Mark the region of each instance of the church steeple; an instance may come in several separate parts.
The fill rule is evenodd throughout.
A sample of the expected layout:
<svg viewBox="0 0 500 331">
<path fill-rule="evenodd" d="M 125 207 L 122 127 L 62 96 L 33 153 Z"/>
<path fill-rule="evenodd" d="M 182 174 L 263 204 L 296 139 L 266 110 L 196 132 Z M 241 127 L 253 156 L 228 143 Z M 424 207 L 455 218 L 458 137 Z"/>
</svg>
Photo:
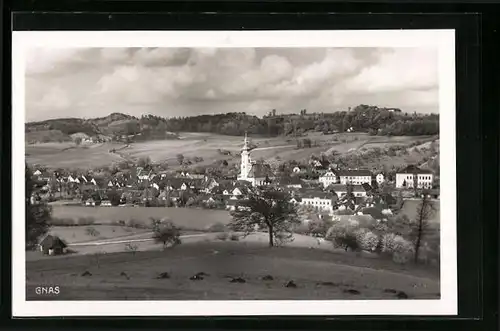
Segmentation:
<svg viewBox="0 0 500 331">
<path fill-rule="evenodd" d="M 247 133 L 245 132 L 244 144 L 242 148 L 241 157 L 240 174 L 238 177 L 239 180 L 247 180 L 249 171 L 250 171 L 251 165 L 251 158 L 250 160 L 248 141 Z"/>
<path fill-rule="evenodd" d="M 247 153 L 249 149 L 248 146 L 247 132 L 245 131 L 244 145 L 242 149 L 243 151 L 247 151 Z"/>
</svg>

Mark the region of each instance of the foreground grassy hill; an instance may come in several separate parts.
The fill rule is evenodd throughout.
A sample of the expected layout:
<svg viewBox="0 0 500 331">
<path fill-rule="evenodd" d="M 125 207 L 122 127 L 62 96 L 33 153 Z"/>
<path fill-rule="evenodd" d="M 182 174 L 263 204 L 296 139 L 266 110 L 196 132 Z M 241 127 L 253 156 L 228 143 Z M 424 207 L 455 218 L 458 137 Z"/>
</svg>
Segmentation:
<svg viewBox="0 0 500 331">
<path fill-rule="evenodd" d="M 268 248 L 264 244 L 244 242 L 192 242 L 162 251 L 105 254 L 98 256 L 70 256 L 59 258 L 48 258 L 27 262 L 27 300 L 222 300 L 239 299 L 296 300 L 305 299 L 327 300 L 350 299 L 394 299 L 398 298 L 421 299 L 439 299 L 439 275 L 436 270 L 417 269 L 411 266 L 400 266 L 389 261 L 358 256 L 354 253 L 337 253 L 329 251 L 296 247 Z M 60 286 L 62 292 L 57 296 L 36 296 L 34 290 L 35 286 Z M 198 280 L 189 280 L 197 273 L 207 274 Z M 293 281 L 297 287 L 284 287 L 288 281 Z M 240 282 L 230 281 L 237 277 L 241 278 Z M 163 273 L 168 273 L 168 277 L 158 277 Z"/>
</svg>

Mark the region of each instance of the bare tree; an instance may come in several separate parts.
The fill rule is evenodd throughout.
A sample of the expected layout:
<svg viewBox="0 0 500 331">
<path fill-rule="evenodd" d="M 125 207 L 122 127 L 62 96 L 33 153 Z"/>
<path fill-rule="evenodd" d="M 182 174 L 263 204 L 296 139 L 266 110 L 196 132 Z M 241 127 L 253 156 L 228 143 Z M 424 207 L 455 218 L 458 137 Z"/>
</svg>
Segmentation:
<svg viewBox="0 0 500 331">
<path fill-rule="evenodd" d="M 435 211 L 435 207 L 430 200 L 428 193 L 424 190 L 421 194 L 421 200 L 417 208 L 417 213 L 415 221 L 412 223 L 410 235 L 414 243 L 414 260 L 417 264 L 419 259 L 419 254 L 423 239 L 427 231 L 429 225 L 429 221 Z"/>
</svg>

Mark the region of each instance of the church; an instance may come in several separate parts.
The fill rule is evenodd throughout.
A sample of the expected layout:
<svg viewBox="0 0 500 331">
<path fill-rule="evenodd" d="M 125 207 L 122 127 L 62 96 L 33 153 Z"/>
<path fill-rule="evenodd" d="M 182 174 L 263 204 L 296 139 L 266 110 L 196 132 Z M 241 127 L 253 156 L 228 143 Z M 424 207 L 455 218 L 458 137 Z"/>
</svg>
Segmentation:
<svg viewBox="0 0 500 331">
<path fill-rule="evenodd" d="M 248 146 L 248 140 L 246 132 L 245 134 L 244 145 L 242 149 L 241 156 L 241 166 L 240 173 L 237 178 L 240 181 L 245 181 L 250 182 L 252 186 L 259 186 L 269 184 L 275 177 L 269 165 L 262 163 L 257 163 L 251 160 L 249 147 Z"/>
</svg>

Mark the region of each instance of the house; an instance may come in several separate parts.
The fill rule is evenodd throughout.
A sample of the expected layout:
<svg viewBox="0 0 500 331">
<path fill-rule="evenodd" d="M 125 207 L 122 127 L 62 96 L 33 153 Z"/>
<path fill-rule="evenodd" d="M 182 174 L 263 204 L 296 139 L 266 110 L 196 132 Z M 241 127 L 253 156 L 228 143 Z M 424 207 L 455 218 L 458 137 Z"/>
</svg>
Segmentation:
<svg viewBox="0 0 500 331">
<path fill-rule="evenodd" d="M 138 180 L 143 181 L 149 180 L 151 176 L 152 172 L 152 170 L 149 171 L 149 172 L 144 169 L 140 167 L 138 167 L 137 170 L 137 176 Z"/>
<path fill-rule="evenodd" d="M 54 255 L 63 254 L 67 252 L 67 244 L 62 240 L 59 237 L 51 235 L 47 235 L 40 241 L 39 246 L 40 251 L 44 254 L 50 255 Z"/>
<path fill-rule="evenodd" d="M 279 184 L 281 186 L 287 188 L 297 189 L 301 189 L 303 187 L 302 183 L 303 184 L 302 180 L 297 176 L 292 176 L 294 177 L 284 177 L 280 179 Z"/>
<path fill-rule="evenodd" d="M 300 204 L 303 205 L 313 206 L 326 211 L 332 212 L 338 198 L 335 194 L 328 192 L 310 192 L 304 195 L 303 194 Z"/>
<path fill-rule="evenodd" d="M 219 183 L 213 178 L 206 177 L 203 179 L 201 191 L 205 193 L 210 193 L 213 189 L 219 185 Z"/>
<path fill-rule="evenodd" d="M 302 198 L 298 196 L 296 196 L 292 197 L 289 201 L 290 203 L 295 204 L 301 204 L 302 200 Z"/>
<path fill-rule="evenodd" d="M 334 184 L 337 183 L 339 178 L 337 176 L 334 171 L 330 170 L 329 170 L 319 177 L 319 182 L 323 184 L 323 187 L 326 187 L 330 185 L 330 184 Z"/>
<path fill-rule="evenodd" d="M 231 211 L 244 209 L 248 209 L 250 207 L 245 207 L 244 204 L 246 201 L 247 200 L 235 199 L 228 199 L 226 203 L 226 209 Z"/>
<path fill-rule="evenodd" d="M 185 179 L 181 178 L 170 178 L 172 179 L 168 179 L 165 185 L 165 188 L 170 191 L 177 190 L 186 190 L 188 187 L 186 183 L 185 184 Z"/>
<path fill-rule="evenodd" d="M 348 170 L 342 170 L 338 171 L 338 175 L 340 179 L 340 183 L 346 185 L 344 184 L 349 184 L 360 185 L 364 183 L 368 183 L 370 184 L 372 180 L 372 174 L 369 170 L 363 169 L 350 169 Z"/>
<path fill-rule="evenodd" d="M 382 211 L 377 208 L 371 207 L 365 207 L 367 208 L 362 208 L 361 211 L 362 215 L 370 215 L 376 220 L 382 220 L 387 219 L 387 216 L 382 213 Z"/>
<path fill-rule="evenodd" d="M 313 160 L 312 159 L 311 164 L 313 168 L 313 172 L 314 172 L 321 175 L 325 173 L 330 170 L 330 165 L 328 161 L 324 160 Z"/>
<path fill-rule="evenodd" d="M 427 197 L 433 199 L 439 199 L 440 197 L 440 190 L 438 189 L 431 189 L 427 191 L 426 190 Z"/>
<path fill-rule="evenodd" d="M 347 185 L 339 184 L 330 184 L 329 186 L 325 188 L 325 191 L 332 193 L 336 193 L 339 198 L 343 197 L 347 194 L 348 190 L 348 186 Z M 369 192 L 371 191 L 371 187 L 367 184 L 365 183 L 362 185 L 351 185 L 352 193 L 355 197 L 364 197 L 368 196 Z"/>
<path fill-rule="evenodd" d="M 295 166 L 292 170 L 292 172 L 297 174 L 301 172 L 301 168 L 299 166 Z"/>
<path fill-rule="evenodd" d="M 232 194 L 234 196 L 242 196 L 248 194 L 249 191 L 247 187 L 243 186 L 237 186 L 229 193 Z"/>
<path fill-rule="evenodd" d="M 41 176 L 42 175 L 42 171 L 38 169 L 34 172 L 33 171 L 33 175 L 36 176 Z"/>
<path fill-rule="evenodd" d="M 381 185 L 383 182 L 384 184 L 385 178 L 384 174 L 380 173 L 376 175 L 376 183 L 379 185 Z"/>
<path fill-rule="evenodd" d="M 112 206 L 111 201 L 106 199 L 107 200 L 102 200 L 102 201 L 100 205 L 101 206 L 106 207 L 110 207 Z"/>
<path fill-rule="evenodd" d="M 428 170 L 421 169 L 413 165 L 410 165 L 404 169 L 397 172 L 396 175 L 396 188 L 410 188 L 431 189 L 433 185 L 434 176 L 432 171 Z"/>
<path fill-rule="evenodd" d="M 96 206 L 97 202 L 92 197 L 84 201 L 84 205 L 87 206 Z"/>
</svg>

